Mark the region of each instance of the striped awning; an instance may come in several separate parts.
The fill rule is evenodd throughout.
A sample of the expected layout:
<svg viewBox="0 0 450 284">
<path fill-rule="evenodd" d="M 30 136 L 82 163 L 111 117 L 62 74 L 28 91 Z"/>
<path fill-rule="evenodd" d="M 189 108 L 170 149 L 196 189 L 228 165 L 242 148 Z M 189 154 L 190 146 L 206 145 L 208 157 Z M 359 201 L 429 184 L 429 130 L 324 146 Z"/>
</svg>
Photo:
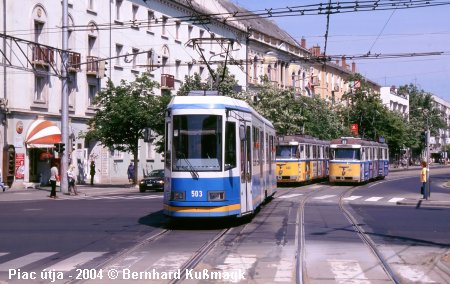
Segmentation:
<svg viewBox="0 0 450 284">
<path fill-rule="evenodd" d="M 61 143 L 61 130 L 57 127 L 55 123 L 46 120 L 38 119 L 31 124 L 28 130 L 25 143 L 26 143 L 27 147 L 36 148 L 53 148 L 55 143 Z"/>
</svg>

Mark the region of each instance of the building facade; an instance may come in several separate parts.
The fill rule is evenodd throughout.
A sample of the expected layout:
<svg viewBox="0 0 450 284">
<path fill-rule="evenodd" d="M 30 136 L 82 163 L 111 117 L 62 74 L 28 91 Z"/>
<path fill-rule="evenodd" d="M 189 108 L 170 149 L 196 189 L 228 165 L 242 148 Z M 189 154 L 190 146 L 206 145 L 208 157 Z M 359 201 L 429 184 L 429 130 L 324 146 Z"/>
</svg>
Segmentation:
<svg viewBox="0 0 450 284">
<path fill-rule="evenodd" d="M 236 24 L 226 24 L 216 21 L 205 24 L 202 19 L 203 3 L 194 1 L 189 4 L 185 1 L 156 1 L 100 0 L 69 1 L 68 10 L 69 27 L 68 44 L 69 58 L 68 67 L 69 135 L 70 145 L 66 145 L 66 150 L 70 157 L 70 161 L 77 166 L 80 182 L 88 180 L 90 162 L 94 161 L 96 168 L 95 183 L 112 183 L 126 181 L 126 169 L 131 159 L 130 155 L 105 148 L 95 141 L 86 141 L 83 137 L 87 130 L 87 120 L 95 114 L 95 107 L 92 103 L 93 98 L 109 77 L 117 85 L 122 80 L 132 81 L 139 73 L 146 72 L 162 86 L 155 92 L 169 91 L 174 94 L 186 76 L 198 73 L 205 79 L 210 75 L 204 61 L 215 61 L 213 69 L 222 64 L 227 56 L 241 59 L 246 57 L 246 32 Z M 54 147 L 61 129 L 61 105 L 62 83 L 61 79 L 62 57 L 62 1 L 41 0 L 37 1 L 21 0 L 17 1 L 4 1 L 0 17 L 2 25 L 2 71 L 0 84 L 4 118 L 1 129 L 2 149 L 15 148 L 15 163 L 23 163 L 21 174 L 14 173 L 14 187 L 29 183 L 48 183 L 51 163 L 59 159 Z M 156 152 L 154 144 L 141 141 L 139 153 L 139 174 L 163 167 L 163 157 Z M 235 75 L 238 82 L 244 86 L 246 82 L 246 66 L 229 65 L 230 72 Z M 5 150 L 2 154 L 3 162 L 8 158 Z"/>
</svg>

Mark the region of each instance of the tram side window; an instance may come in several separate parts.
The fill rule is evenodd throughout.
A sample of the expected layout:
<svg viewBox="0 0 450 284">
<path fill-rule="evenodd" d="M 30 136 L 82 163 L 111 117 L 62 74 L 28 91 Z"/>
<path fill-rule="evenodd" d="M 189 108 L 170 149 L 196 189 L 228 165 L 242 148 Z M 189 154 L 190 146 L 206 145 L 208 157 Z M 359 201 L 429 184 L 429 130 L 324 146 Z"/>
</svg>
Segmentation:
<svg viewBox="0 0 450 284">
<path fill-rule="evenodd" d="M 169 145 L 169 138 L 166 138 L 165 141 L 165 151 L 164 155 L 165 163 L 165 167 L 170 169 L 171 157 Z M 165 128 L 166 137 L 168 137 L 170 127 L 170 123 L 166 123 L 166 130 Z"/>
<path fill-rule="evenodd" d="M 236 166 L 236 123 L 234 122 L 226 122 L 225 131 L 225 170 L 226 170 L 237 167 Z"/>
</svg>

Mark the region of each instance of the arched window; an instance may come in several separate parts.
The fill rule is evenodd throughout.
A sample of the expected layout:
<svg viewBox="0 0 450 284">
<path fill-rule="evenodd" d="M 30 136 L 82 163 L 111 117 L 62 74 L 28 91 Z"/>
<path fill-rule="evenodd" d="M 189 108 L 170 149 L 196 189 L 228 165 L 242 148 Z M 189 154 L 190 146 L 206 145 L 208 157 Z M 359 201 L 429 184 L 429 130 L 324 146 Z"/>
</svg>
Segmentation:
<svg viewBox="0 0 450 284">
<path fill-rule="evenodd" d="M 272 81 L 272 77 L 271 72 L 272 74 L 272 67 L 270 63 L 268 66 L 267 72 L 268 80 L 271 81 Z"/>
</svg>

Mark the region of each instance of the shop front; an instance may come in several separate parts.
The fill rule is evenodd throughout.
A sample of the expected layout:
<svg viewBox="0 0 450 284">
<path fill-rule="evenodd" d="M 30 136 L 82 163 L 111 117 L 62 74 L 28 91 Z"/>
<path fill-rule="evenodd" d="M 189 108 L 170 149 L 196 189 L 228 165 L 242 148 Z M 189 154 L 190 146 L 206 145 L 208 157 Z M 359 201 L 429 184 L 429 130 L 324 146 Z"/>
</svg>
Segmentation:
<svg viewBox="0 0 450 284">
<path fill-rule="evenodd" d="M 27 155 L 29 159 L 28 173 L 29 177 L 29 182 L 45 185 L 49 183 L 50 173 L 50 168 L 54 162 L 59 167 L 60 163 L 58 154 L 55 150 L 54 143 L 61 143 L 61 131 L 55 123 L 44 119 L 36 119 L 30 126 L 27 133 L 25 142 L 27 151 Z"/>
</svg>

